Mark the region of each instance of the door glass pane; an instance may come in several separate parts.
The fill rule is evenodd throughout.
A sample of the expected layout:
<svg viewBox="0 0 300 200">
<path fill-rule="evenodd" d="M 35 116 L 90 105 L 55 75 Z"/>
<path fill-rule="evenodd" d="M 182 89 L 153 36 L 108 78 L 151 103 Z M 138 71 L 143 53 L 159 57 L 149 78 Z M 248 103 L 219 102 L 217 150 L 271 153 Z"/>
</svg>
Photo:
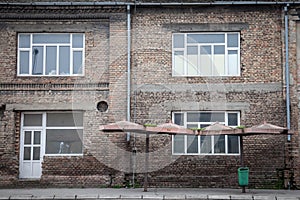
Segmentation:
<svg viewBox="0 0 300 200">
<path fill-rule="evenodd" d="M 49 46 L 51 47 L 46 47 L 46 75 L 56 75 L 56 71 L 57 55 L 57 47 L 55 47 Z"/>
<path fill-rule="evenodd" d="M 77 126 L 82 127 L 83 125 L 83 113 L 47 113 L 47 126 L 50 127 L 71 127 L 69 126 L 75 127 Z"/>
<path fill-rule="evenodd" d="M 42 126 L 42 114 L 24 114 L 24 126 Z"/>
<path fill-rule="evenodd" d="M 31 160 L 31 147 L 24 147 L 24 160 Z"/>
<path fill-rule="evenodd" d="M 58 129 L 53 130 L 50 129 L 46 131 L 46 154 L 77 154 L 82 153 L 82 145 L 83 130 L 70 129 L 66 129 L 56 130 Z"/>
<path fill-rule="evenodd" d="M 59 48 L 59 74 L 62 75 L 69 75 L 70 73 L 70 47 L 64 46 L 63 46 Z"/>
<path fill-rule="evenodd" d="M 228 135 L 228 153 L 233 153 L 238 154 L 239 152 L 239 138 L 238 136 Z"/>
<path fill-rule="evenodd" d="M 41 46 L 33 46 L 32 51 L 32 74 L 35 75 L 39 75 L 43 74 L 43 47 Z"/>
<path fill-rule="evenodd" d="M 29 74 L 29 51 L 20 51 L 20 74 Z"/>
<path fill-rule="evenodd" d="M 73 54 L 73 74 L 82 74 L 82 63 L 83 65 L 82 51 L 74 51 Z"/>
<path fill-rule="evenodd" d="M 19 48 L 30 48 L 30 35 L 25 34 L 21 34 L 20 36 L 19 34 Z"/>
<path fill-rule="evenodd" d="M 200 149 L 201 153 L 205 154 L 209 154 L 212 153 L 212 149 L 211 142 L 212 144 L 211 140 L 211 136 L 200 136 Z"/>
<path fill-rule="evenodd" d="M 214 136 L 214 153 L 225 153 L 225 135 L 217 135 L 219 136 Z"/>
<path fill-rule="evenodd" d="M 41 132 L 39 131 L 34 131 L 34 144 L 40 144 L 40 140 Z"/>
<path fill-rule="evenodd" d="M 72 37 L 72 47 L 75 48 L 83 48 L 83 35 L 81 34 L 73 34 Z"/>
<path fill-rule="evenodd" d="M 187 153 L 198 153 L 198 136 L 187 136 Z"/>
<path fill-rule="evenodd" d="M 33 160 L 40 160 L 40 147 L 33 147 Z"/>
<path fill-rule="evenodd" d="M 174 74 L 177 75 L 184 75 L 184 52 L 182 51 L 175 51 L 174 54 Z"/>
<path fill-rule="evenodd" d="M 24 144 L 31 144 L 31 131 L 25 131 L 24 136 Z"/>
<path fill-rule="evenodd" d="M 174 153 L 182 153 L 186 152 L 184 150 L 184 135 L 176 135 L 174 136 L 173 149 Z"/>
</svg>

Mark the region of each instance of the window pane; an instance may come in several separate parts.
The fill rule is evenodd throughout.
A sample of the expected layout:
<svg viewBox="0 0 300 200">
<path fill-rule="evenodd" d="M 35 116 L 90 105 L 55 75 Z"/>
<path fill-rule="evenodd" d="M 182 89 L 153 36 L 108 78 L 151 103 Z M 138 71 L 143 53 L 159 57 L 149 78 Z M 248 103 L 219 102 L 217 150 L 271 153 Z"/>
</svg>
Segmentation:
<svg viewBox="0 0 300 200">
<path fill-rule="evenodd" d="M 187 136 L 187 153 L 198 153 L 198 136 Z"/>
<path fill-rule="evenodd" d="M 82 127 L 83 125 L 83 114 L 81 113 L 47 113 L 47 126 L 50 127 Z"/>
<path fill-rule="evenodd" d="M 225 135 L 217 135 L 219 136 L 214 136 L 214 153 L 225 153 Z"/>
<path fill-rule="evenodd" d="M 20 74 L 29 74 L 29 51 L 20 51 Z"/>
<path fill-rule="evenodd" d="M 49 128 L 46 132 L 46 154 L 75 154 L 82 153 L 82 144 L 83 130 L 72 130 L 64 129 L 60 130 L 54 129 L 56 130 L 49 130 Z"/>
<path fill-rule="evenodd" d="M 49 75 L 54 75 L 58 74 L 56 72 L 57 54 L 57 47 L 55 47 L 49 46 L 51 47 L 46 47 L 46 74 Z"/>
<path fill-rule="evenodd" d="M 30 35 L 21 34 L 20 36 L 19 34 L 19 48 L 30 48 Z"/>
<path fill-rule="evenodd" d="M 239 138 L 238 136 L 228 135 L 228 153 L 233 153 L 238 154 L 239 152 Z"/>
<path fill-rule="evenodd" d="M 183 126 L 184 124 L 184 117 L 183 119 L 184 115 L 183 113 L 175 113 L 174 116 L 174 123 L 178 125 Z"/>
<path fill-rule="evenodd" d="M 24 147 L 24 154 L 23 157 L 24 155 L 24 160 L 31 160 L 31 147 Z"/>
<path fill-rule="evenodd" d="M 82 53 L 81 51 L 74 51 L 73 54 L 73 74 L 82 74 L 82 66 L 83 62 Z"/>
<path fill-rule="evenodd" d="M 72 47 L 75 48 L 83 48 L 83 35 L 81 34 L 73 34 L 72 37 Z"/>
<path fill-rule="evenodd" d="M 198 73 L 198 47 L 196 46 L 191 46 L 187 47 L 187 56 L 188 66 L 187 70 L 188 75 L 197 75 Z"/>
<path fill-rule="evenodd" d="M 174 153 L 182 153 L 186 152 L 184 150 L 184 135 L 174 135 L 173 146 Z"/>
<path fill-rule="evenodd" d="M 25 131 L 24 136 L 24 144 L 31 144 L 31 131 Z"/>
<path fill-rule="evenodd" d="M 228 126 L 238 126 L 238 113 L 228 113 Z"/>
<path fill-rule="evenodd" d="M 238 47 L 238 34 L 228 34 L 227 37 L 227 47 Z"/>
<path fill-rule="evenodd" d="M 200 118 L 200 122 L 225 122 L 225 113 L 201 113 Z"/>
<path fill-rule="evenodd" d="M 70 34 L 33 34 L 33 43 L 46 44 L 63 44 L 70 43 Z"/>
<path fill-rule="evenodd" d="M 214 60 L 213 64 L 214 68 L 214 72 L 213 75 L 225 75 L 225 46 L 223 45 L 218 45 L 214 46 Z"/>
<path fill-rule="evenodd" d="M 40 160 L 40 147 L 33 147 L 33 160 Z"/>
<path fill-rule="evenodd" d="M 42 114 L 24 114 L 24 126 L 42 126 Z"/>
<path fill-rule="evenodd" d="M 211 75 L 212 73 L 212 63 L 211 50 L 211 46 L 201 46 L 200 51 L 200 71 L 201 75 Z"/>
<path fill-rule="evenodd" d="M 201 141 L 200 146 L 201 144 L 200 148 L 200 152 L 204 154 L 205 152 L 205 154 L 212 153 L 211 138 L 211 136 L 200 136 L 200 143 Z"/>
<path fill-rule="evenodd" d="M 187 37 L 187 43 L 225 43 L 225 35 L 223 34 L 188 34 Z"/>
<path fill-rule="evenodd" d="M 43 47 L 41 46 L 34 46 L 32 50 L 33 51 L 32 54 L 32 74 L 35 75 L 39 75 L 43 74 Z"/>
<path fill-rule="evenodd" d="M 238 75 L 238 51 L 236 50 L 229 50 L 228 53 L 228 74 L 231 75 Z"/>
<path fill-rule="evenodd" d="M 40 140 L 41 132 L 39 131 L 34 131 L 34 144 L 40 144 Z"/>
<path fill-rule="evenodd" d="M 200 122 L 200 113 L 187 113 L 187 122 Z"/>
<path fill-rule="evenodd" d="M 59 48 L 59 74 L 62 75 L 69 75 L 70 73 L 70 47 L 66 47 L 64 46 Z"/>
<path fill-rule="evenodd" d="M 184 34 L 177 34 L 173 36 L 173 42 L 174 48 L 184 48 Z"/>
<path fill-rule="evenodd" d="M 177 75 L 184 75 L 184 55 L 183 51 L 175 51 L 174 54 L 174 74 Z"/>
<path fill-rule="evenodd" d="M 198 128 L 198 125 L 196 124 L 187 124 L 187 128 L 189 129 L 193 129 Z"/>
</svg>

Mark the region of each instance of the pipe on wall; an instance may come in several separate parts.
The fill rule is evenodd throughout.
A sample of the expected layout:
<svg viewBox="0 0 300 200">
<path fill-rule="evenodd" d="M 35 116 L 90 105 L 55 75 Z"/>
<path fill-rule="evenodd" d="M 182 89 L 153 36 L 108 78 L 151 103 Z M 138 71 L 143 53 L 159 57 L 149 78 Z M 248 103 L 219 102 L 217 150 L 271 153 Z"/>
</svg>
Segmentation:
<svg viewBox="0 0 300 200">
<path fill-rule="evenodd" d="M 131 121 L 130 113 L 131 113 L 130 99 L 131 95 L 131 52 L 131 18 L 130 9 L 130 5 L 127 5 L 127 121 Z M 130 134 L 128 131 L 127 136 L 127 141 L 131 140 L 130 139 Z"/>
</svg>

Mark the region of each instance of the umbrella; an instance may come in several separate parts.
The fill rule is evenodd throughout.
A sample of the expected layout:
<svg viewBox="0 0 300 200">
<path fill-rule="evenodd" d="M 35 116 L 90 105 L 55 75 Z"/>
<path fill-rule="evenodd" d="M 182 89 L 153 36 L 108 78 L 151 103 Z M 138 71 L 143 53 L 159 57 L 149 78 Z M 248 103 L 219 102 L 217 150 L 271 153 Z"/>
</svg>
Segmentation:
<svg viewBox="0 0 300 200">
<path fill-rule="evenodd" d="M 117 122 L 100 126 L 100 130 L 106 132 L 115 132 L 119 131 L 126 132 L 133 132 L 146 134 L 146 139 L 145 154 L 146 152 L 145 160 L 145 164 L 144 185 L 144 190 L 146 193 L 148 186 L 148 179 L 149 147 L 149 135 L 152 134 L 167 134 L 171 135 L 182 134 L 187 134 L 194 135 L 194 132 L 191 130 L 175 124 L 171 122 L 162 124 L 152 127 L 153 126 L 145 127 L 142 125 L 136 123 L 125 121 L 119 121 Z"/>
<path fill-rule="evenodd" d="M 200 135 L 238 135 L 242 133 L 242 129 L 238 129 L 227 126 L 224 125 L 219 123 L 220 122 L 216 122 L 204 128 L 203 130 L 199 130 L 198 133 Z"/>
<path fill-rule="evenodd" d="M 244 135 L 249 135 L 266 134 L 270 134 L 274 135 L 279 134 L 291 134 L 291 132 L 289 132 L 289 130 L 283 127 L 278 126 L 265 122 L 264 123 L 256 126 L 253 126 L 249 128 L 245 128 L 244 131 Z"/>
</svg>

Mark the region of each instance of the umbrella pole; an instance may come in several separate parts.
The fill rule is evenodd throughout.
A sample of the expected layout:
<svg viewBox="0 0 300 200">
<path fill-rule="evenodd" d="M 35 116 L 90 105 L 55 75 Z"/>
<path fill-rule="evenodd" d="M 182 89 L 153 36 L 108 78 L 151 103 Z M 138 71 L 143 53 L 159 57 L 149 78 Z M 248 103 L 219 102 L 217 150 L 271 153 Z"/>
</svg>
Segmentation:
<svg viewBox="0 0 300 200">
<path fill-rule="evenodd" d="M 144 192 L 147 192 L 148 184 L 148 170 L 149 154 L 149 134 L 147 131 L 146 135 L 146 139 L 145 154 L 145 166 L 144 181 Z"/>
<path fill-rule="evenodd" d="M 243 142 L 243 136 L 240 136 L 240 163 L 241 167 L 244 167 L 244 163 L 243 152 L 243 145 L 244 147 Z M 246 189 L 245 186 L 242 186 L 242 193 L 246 193 Z"/>
</svg>

